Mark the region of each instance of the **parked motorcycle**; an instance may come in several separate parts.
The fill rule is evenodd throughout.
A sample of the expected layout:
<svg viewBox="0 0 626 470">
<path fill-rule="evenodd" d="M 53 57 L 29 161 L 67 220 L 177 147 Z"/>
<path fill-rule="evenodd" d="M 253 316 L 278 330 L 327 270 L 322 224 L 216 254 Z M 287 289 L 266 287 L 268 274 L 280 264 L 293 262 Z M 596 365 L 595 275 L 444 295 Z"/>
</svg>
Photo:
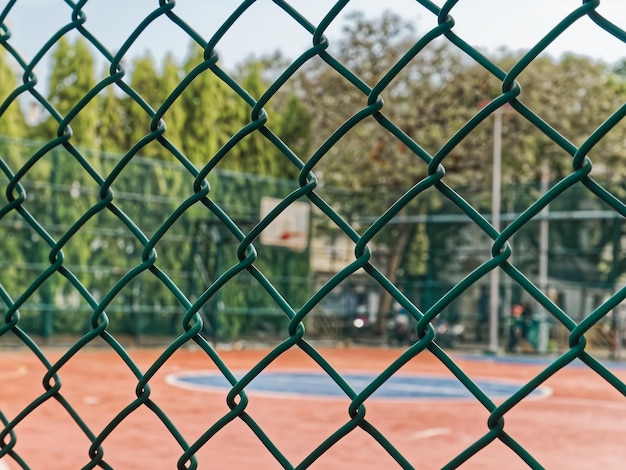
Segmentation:
<svg viewBox="0 0 626 470">
<path fill-rule="evenodd" d="M 362 308 L 357 308 L 357 311 L 352 315 L 346 316 L 344 326 L 344 336 L 349 338 L 356 342 L 363 340 L 371 336 L 372 330 L 372 323 L 366 310 Z"/>
<path fill-rule="evenodd" d="M 454 323 L 452 324 L 445 320 L 440 320 L 434 324 L 435 332 L 434 341 L 442 348 L 447 349 L 445 348 L 451 349 L 455 348 L 459 343 L 463 341 L 463 336 L 465 328 L 461 323 Z"/>
<path fill-rule="evenodd" d="M 406 344 L 410 345 L 415 343 L 418 339 L 416 329 L 417 324 L 416 320 L 405 311 L 398 311 L 387 323 L 387 340 L 390 345 L 396 344 L 401 345 Z"/>
<path fill-rule="evenodd" d="M 388 343 L 402 345 L 406 344 L 411 345 L 418 341 L 417 330 L 417 321 L 411 316 L 404 312 L 397 312 L 387 324 L 387 333 Z M 445 318 L 434 322 L 435 335 L 433 340 L 442 348 L 454 349 L 463 339 L 465 327 L 459 323 L 449 323 Z"/>
</svg>

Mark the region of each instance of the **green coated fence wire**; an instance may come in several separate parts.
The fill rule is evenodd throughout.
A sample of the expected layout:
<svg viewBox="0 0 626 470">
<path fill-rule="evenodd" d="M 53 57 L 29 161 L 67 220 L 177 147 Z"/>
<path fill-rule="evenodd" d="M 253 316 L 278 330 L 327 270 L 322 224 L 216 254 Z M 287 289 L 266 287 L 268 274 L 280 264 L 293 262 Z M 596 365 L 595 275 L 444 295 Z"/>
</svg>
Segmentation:
<svg viewBox="0 0 626 470">
<path fill-rule="evenodd" d="M 626 215 L 626 204 L 591 178 L 592 161 L 588 153 L 626 116 L 626 103 L 615 111 L 577 147 L 523 103 L 520 74 L 564 32 L 585 17 L 605 33 L 626 44 L 626 32 L 598 12 L 600 0 L 585 0 L 561 20 L 507 72 L 455 33 L 454 8 L 459 1 L 447 1 L 441 7 L 427 0 L 416 1 L 437 19 L 437 26 L 428 31 L 371 87 L 330 52 L 326 32 L 350 1 L 337 1 L 316 26 L 287 1 L 275 0 L 272 8 L 279 8 L 311 36 L 311 47 L 290 63 L 258 99 L 220 66 L 216 49 L 223 38 L 256 1 L 242 1 L 211 38 L 206 39 L 178 15 L 175 1 L 160 0 L 152 12 L 143 19 L 115 52 L 109 50 L 91 31 L 84 9 L 89 1 L 64 1 L 69 21 L 45 41 L 30 62 L 13 46 L 10 17 L 19 0 L 10 0 L 0 13 L 0 47 L 20 71 L 21 82 L 0 104 L 0 120 L 7 119 L 9 106 L 27 97 L 42 107 L 56 122 L 56 135 L 16 166 L 0 160 L 1 170 L 7 182 L 0 218 L 19 217 L 48 247 L 48 266 L 15 298 L 0 284 L 0 297 L 7 310 L 0 326 L 0 337 L 14 335 L 41 363 L 47 371 L 43 379 L 44 392 L 10 420 L 0 411 L 0 458 L 5 456 L 24 469 L 30 465 L 16 450 L 17 426 L 46 402 L 53 400 L 60 404 L 90 442 L 86 468 L 110 468 L 104 450 L 110 434 L 140 407 L 146 407 L 163 423 L 180 448 L 179 469 L 198 469 L 196 454 L 215 434 L 236 419 L 246 424 L 283 468 L 306 468 L 357 427 L 369 434 L 402 468 L 413 468 L 419 464 L 410 461 L 367 419 L 366 406 L 369 398 L 406 364 L 427 350 L 433 354 L 489 413 L 486 433 L 449 461 L 445 468 L 457 468 L 496 440 L 507 446 L 531 468 L 544 468 L 508 431 L 505 425 L 506 414 L 559 371 L 577 359 L 625 396 L 626 385 L 586 350 L 586 334 L 626 298 L 626 287 L 619 290 L 582 320 L 577 323 L 512 263 L 510 240 L 552 201 L 574 186 L 583 186 L 622 217 Z M 433 323 L 442 312 L 471 287 L 495 269 L 501 270 L 569 331 L 569 348 L 500 405 L 496 405 L 435 341 Z M 446 183 L 446 160 L 466 137 L 505 105 L 571 156 L 571 171 L 540 197 L 503 230 L 496 230 L 480 212 Z M 372 261 L 371 243 L 411 202 L 429 190 L 449 200 L 493 241 L 490 257 L 437 300 L 430 308 L 420 311 Z M 303 320 L 336 288 L 361 269 L 416 319 L 419 339 L 358 393 L 307 339 Z M 408 63 L 433 41 L 448 41 L 501 83 L 501 93 L 474 114 L 437 152 L 431 155 L 386 115 L 382 94 Z M 341 389 L 350 400 L 348 420 L 300 462 L 290 461 L 247 411 L 246 387 L 284 353 L 293 348 L 306 353 Z M 320 194 L 315 169 L 344 136 L 364 121 L 373 119 L 427 167 L 427 175 L 397 199 L 377 220 L 361 232 L 349 223 Z M 355 244 L 354 259 L 296 308 L 258 267 L 260 235 L 295 201 L 308 201 Z M 363 106 L 337 128 L 311 156 L 299 155 L 267 126 L 266 105 L 299 70 L 314 57 L 341 76 L 362 95 Z M 241 273 L 247 273 L 265 291 L 288 322 L 287 337 L 247 373 L 237 378 L 203 334 L 202 308 Z M 222 160 L 252 134 L 261 134 L 297 172 L 297 186 L 264 218 L 244 232 L 234 215 L 213 199 L 208 178 Z M 226 398 L 230 411 L 205 429 L 199 437 L 190 443 L 151 396 L 150 381 L 177 351 L 195 342 L 233 386 Z M 179 98 L 188 93 L 195 78 L 210 73 L 224 88 L 249 106 L 249 121 L 199 168 L 168 138 L 165 116 Z M 145 272 L 157 278 L 161 289 L 176 299 L 184 311 L 181 333 L 147 370 L 141 370 L 111 331 L 108 310 L 117 297 Z M 156 262 L 160 242 L 193 207 L 205 209 L 237 243 L 237 262 L 220 274 L 198 298 L 191 298 Z M 134 400 L 96 434 L 64 397 L 60 371 L 78 352 L 98 338 L 118 354 L 137 380 Z M 174 161 L 185 169 L 192 192 L 148 235 L 117 203 L 112 186 L 146 147 L 155 143 L 167 150 Z M 129 85 L 123 61 L 141 34 L 157 21 L 169 21 L 203 49 L 203 59 L 182 78 L 158 108 Z M 28 207 L 29 196 L 22 181 L 55 149 L 63 149 L 99 189 L 97 198 L 62 235 L 50 233 Z M 110 171 L 103 173 L 90 157 L 75 145 L 74 123 L 99 94 L 113 86 L 135 103 L 150 121 L 149 132 L 128 149 Z M 135 264 L 104 295 L 94 295 L 68 267 L 64 251 L 81 230 L 94 219 L 105 214 L 116 219 L 142 247 Z M 48 358 L 37 341 L 21 327 L 20 309 L 53 277 L 63 277 L 90 307 L 89 329 L 54 362 Z M 37 88 L 36 65 L 70 32 L 84 38 L 107 63 L 109 72 L 63 115 Z"/>
</svg>

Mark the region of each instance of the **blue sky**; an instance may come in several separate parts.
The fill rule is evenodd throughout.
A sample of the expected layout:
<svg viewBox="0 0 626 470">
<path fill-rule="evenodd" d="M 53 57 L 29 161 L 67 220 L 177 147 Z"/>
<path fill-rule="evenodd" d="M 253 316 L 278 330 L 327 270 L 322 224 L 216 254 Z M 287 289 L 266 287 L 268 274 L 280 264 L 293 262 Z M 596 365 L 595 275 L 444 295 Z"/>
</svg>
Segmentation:
<svg viewBox="0 0 626 470">
<path fill-rule="evenodd" d="M 581 5 L 582 0 L 460 0 L 451 12 L 456 21 L 455 32 L 471 44 L 492 52 L 503 46 L 513 49 L 528 49 L 565 16 Z M 218 46 L 223 66 L 230 69 L 250 55 L 268 54 L 280 48 L 287 57 L 296 57 L 311 45 L 311 36 L 270 0 L 258 0 L 224 37 Z M 12 34 L 11 42 L 27 60 L 31 59 L 42 44 L 59 28 L 70 21 L 71 9 L 61 0 L 18 0 L 7 18 Z M 139 22 L 158 6 L 158 0 L 90 0 L 84 8 L 87 18 L 86 27 L 112 51 L 117 50 Z M 567 50 L 594 57 L 612 63 L 626 57 L 626 44 L 603 31 L 588 18 L 582 18 L 547 50 L 557 57 Z M 329 28 L 327 35 L 332 40 L 340 35 L 342 19 L 350 11 L 360 10 L 372 17 L 388 9 L 399 13 L 416 23 L 418 32 L 433 28 L 437 18 L 414 0 L 351 0 L 338 21 Z M 190 39 L 166 18 L 161 18 L 151 25 L 138 39 L 128 52 L 130 57 L 150 51 L 156 59 L 161 59 L 169 50 L 183 61 L 188 49 Z M 174 11 L 208 40 L 240 2 L 220 0 L 177 0 Z M 294 0 L 289 2 L 314 24 L 318 24 L 335 2 L 331 0 Z M 626 30 L 626 0 L 605 0 L 597 11 Z M 46 56 L 38 69 L 38 74 L 45 75 L 49 66 Z M 9 0 L 0 0 L 2 10 Z M 443 0 L 435 0 L 436 4 L 442 5 Z"/>
</svg>

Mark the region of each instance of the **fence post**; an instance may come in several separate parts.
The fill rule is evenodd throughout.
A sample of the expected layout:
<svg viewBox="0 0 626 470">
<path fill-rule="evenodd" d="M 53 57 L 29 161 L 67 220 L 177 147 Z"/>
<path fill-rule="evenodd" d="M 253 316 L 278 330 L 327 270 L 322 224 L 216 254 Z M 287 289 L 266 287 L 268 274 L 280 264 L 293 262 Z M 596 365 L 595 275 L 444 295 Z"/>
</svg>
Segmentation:
<svg viewBox="0 0 626 470">
<path fill-rule="evenodd" d="M 548 261 L 549 239 L 549 221 L 548 219 L 549 209 L 547 205 L 541 212 L 542 217 L 540 221 L 539 232 L 539 289 L 547 295 L 548 283 Z M 549 335 L 548 315 L 546 310 L 543 306 L 539 305 L 539 328 L 537 349 L 540 354 L 545 354 L 547 350 Z M 550 174 L 548 166 L 544 164 L 541 171 L 540 191 L 542 196 L 548 191 Z"/>
<path fill-rule="evenodd" d="M 45 281 L 41 287 L 41 297 L 43 309 L 42 312 L 42 336 L 47 342 L 51 339 L 53 331 L 53 313 L 54 297 L 53 293 L 54 291 L 51 278 Z M 52 166 L 50 173 L 50 231 L 53 235 L 59 223 L 58 212 L 57 190 L 58 178 L 58 173 L 59 161 L 58 154 L 55 150 L 51 155 Z"/>
</svg>

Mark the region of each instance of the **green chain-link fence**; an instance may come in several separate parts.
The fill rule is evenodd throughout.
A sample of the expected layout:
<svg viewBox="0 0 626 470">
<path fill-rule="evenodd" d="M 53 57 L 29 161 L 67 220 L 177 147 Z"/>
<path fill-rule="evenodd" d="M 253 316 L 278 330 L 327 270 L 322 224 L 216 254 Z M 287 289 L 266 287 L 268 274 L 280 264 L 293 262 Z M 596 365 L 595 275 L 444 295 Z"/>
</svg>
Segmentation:
<svg viewBox="0 0 626 470">
<path fill-rule="evenodd" d="M 242 2 L 213 37 L 206 38 L 177 14 L 175 2 L 163 0 L 137 26 L 116 53 L 109 50 L 90 31 L 90 21 L 82 10 L 89 2 L 64 2 L 69 22 L 50 37 L 30 61 L 13 47 L 10 25 L 11 12 L 20 2 L 11 0 L 0 13 L 0 43 L 21 74 L 22 82 L 9 92 L 0 107 L 0 116 L 7 121 L 10 108 L 26 96 L 38 103 L 54 120 L 55 135 L 29 154 L 5 155 L 2 164 L 6 199 L 0 217 L 37 239 L 41 253 L 36 276 L 20 281 L 21 285 L 0 285 L 0 294 L 6 310 L 0 336 L 17 338 L 46 367 L 45 393 L 12 418 L 0 413 L 4 428 L 0 434 L 0 453 L 25 468 L 29 468 L 15 448 L 18 424 L 49 400 L 58 401 L 91 442 L 89 467 L 110 468 L 102 452 L 111 431 L 143 404 L 160 418 L 182 449 L 178 468 L 198 468 L 194 454 L 220 429 L 238 418 L 248 425 L 284 468 L 306 468 L 350 432 L 361 427 L 405 469 L 420 465 L 408 461 L 366 417 L 366 400 L 405 364 L 427 350 L 439 359 L 490 414 L 484 435 L 451 459 L 445 468 L 455 468 L 498 439 L 534 469 L 542 465 L 506 431 L 504 416 L 554 374 L 578 358 L 623 395 L 626 385 L 586 349 L 586 333 L 624 300 L 626 288 L 620 289 L 577 322 L 515 265 L 510 239 L 571 187 L 581 187 L 623 218 L 626 207 L 620 198 L 589 177 L 595 160 L 587 155 L 624 119 L 626 105 L 607 112 L 601 125 L 576 146 L 525 104 L 520 75 L 569 27 L 584 18 L 606 33 L 626 43 L 626 33 L 596 11 L 600 1 L 584 0 L 507 71 L 454 33 L 454 0 L 440 6 L 428 1 L 418 1 L 423 13 L 436 16 L 438 25 L 417 40 L 376 83 L 366 83 L 330 52 L 325 32 L 349 2 L 338 1 L 316 26 L 284 0 L 273 3 L 311 35 L 312 46 L 282 71 L 258 98 L 220 67 L 216 51 L 223 36 L 256 1 Z M 433 323 L 450 304 L 495 269 L 502 272 L 547 311 L 552 319 L 568 331 L 569 348 L 503 403 L 496 405 L 434 340 Z M 481 124 L 506 105 L 571 157 L 571 170 L 501 230 L 496 230 L 485 215 L 447 184 L 445 167 L 456 147 Z M 431 192 L 445 198 L 492 241 L 491 256 L 425 308 L 419 309 L 373 261 L 372 240 L 415 200 Z M 416 319 L 419 340 L 358 394 L 308 340 L 304 325 L 308 316 L 333 290 L 360 269 Z M 476 112 L 437 152 L 431 154 L 386 115 L 381 95 L 408 63 L 438 39 L 450 43 L 501 83 L 501 93 Z M 351 400 L 348 423 L 329 436 L 301 462 L 290 462 L 247 412 L 246 386 L 279 356 L 294 347 L 304 352 L 323 369 Z M 314 171 L 340 139 L 369 119 L 374 121 L 413 154 L 414 165 L 423 165 L 426 176 L 400 196 L 376 220 L 350 225 L 325 197 Z M 328 223 L 354 243 L 353 260 L 302 302 L 272 278 L 259 239 L 276 218 L 295 202 L 305 201 L 326 216 Z M 299 155 L 273 131 L 272 118 L 264 109 L 301 67 L 316 57 L 362 95 L 363 106 L 335 130 L 311 155 Z M 198 345 L 233 384 L 228 401 L 230 412 L 214 423 L 194 442 L 187 442 L 167 416 L 150 398 L 150 380 L 177 350 L 192 343 Z M 288 323 L 282 342 L 238 380 L 204 335 L 202 311 L 243 276 Z M 121 357 L 138 380 L 136 401 L 117 415 L 99 434 L 94 433 L 60 392 L 63 366 L 76 354 L 99 337 Z M 167 138 L 168 113 L 199 77 L 209 75 L 248 106 L 249 118 L 214 154 L 204 156 L 199 166 Z M 213 194 L 220 182 L 212 181 L 216 166 L 250 137 L 260 135 L 296 175 L 289 190 L 279 195 L 273 190 L 263 195 L 280 196 L 282 201 L 259 221 L 242 223 L 241 214 Z M 146 28 L 158 20 L 168 20 L 202 48 L 205 54 L 179 80 L 159 106 L 149 102 L 127 82 L 123 61 L 129 49 Z M 138 279 L 150 280 L 154 292 L 176 302 L 178 335 L 148 370 L 142 371 L 116 339 L 115 310 L 130 300 Z M 197 212 L 236 243 L 236 259 L 223 260 L 227 263 L 196 297 L 157 256 L 176 232 L 179 222 Z M 137 104 L 149 122 L 149 131 L 126 148 L 121 159 L 107 164 L 75 144 L 76 134 L 73 129 L 97 95 L 115 85 L 118 95 Z M 36 65 L 68 32 L 82 36 L 109 65 L 109 72 L 62 114 L 37 88 Z M 144 148 L 151 143 L 165 149 L 172 163 L 185 172 L 186 197 L 156 221 L 145 222 L 115 192 Z M 26 311 L 36 300 L 44 303 L 53 282 L 62 282 L 64 289 L 88 307 L 89 321 L 79 339 L 54 363 L 23 326 Z M 93 219 L 110 218 L 132 247 L 128 252 L 129 266 L 97 293 L 83 271 L 90 261 L 75 254 L 82 243 L 98 243 L 88 229 Z M 80 204 L 80 215 L 70 222 L 35 218 L 33 208 L 40 203 L 53 204 L 50 194 L 31 185 L 45 164 L 54 167 L 57 153 L 72 162 L 82 184 L 96 188 L 74 202 L 67 200 L 63 204 Z M 71 181 L 60 180 L 54 184 L 67 185 L 71 196 Z"/>
</svg>

